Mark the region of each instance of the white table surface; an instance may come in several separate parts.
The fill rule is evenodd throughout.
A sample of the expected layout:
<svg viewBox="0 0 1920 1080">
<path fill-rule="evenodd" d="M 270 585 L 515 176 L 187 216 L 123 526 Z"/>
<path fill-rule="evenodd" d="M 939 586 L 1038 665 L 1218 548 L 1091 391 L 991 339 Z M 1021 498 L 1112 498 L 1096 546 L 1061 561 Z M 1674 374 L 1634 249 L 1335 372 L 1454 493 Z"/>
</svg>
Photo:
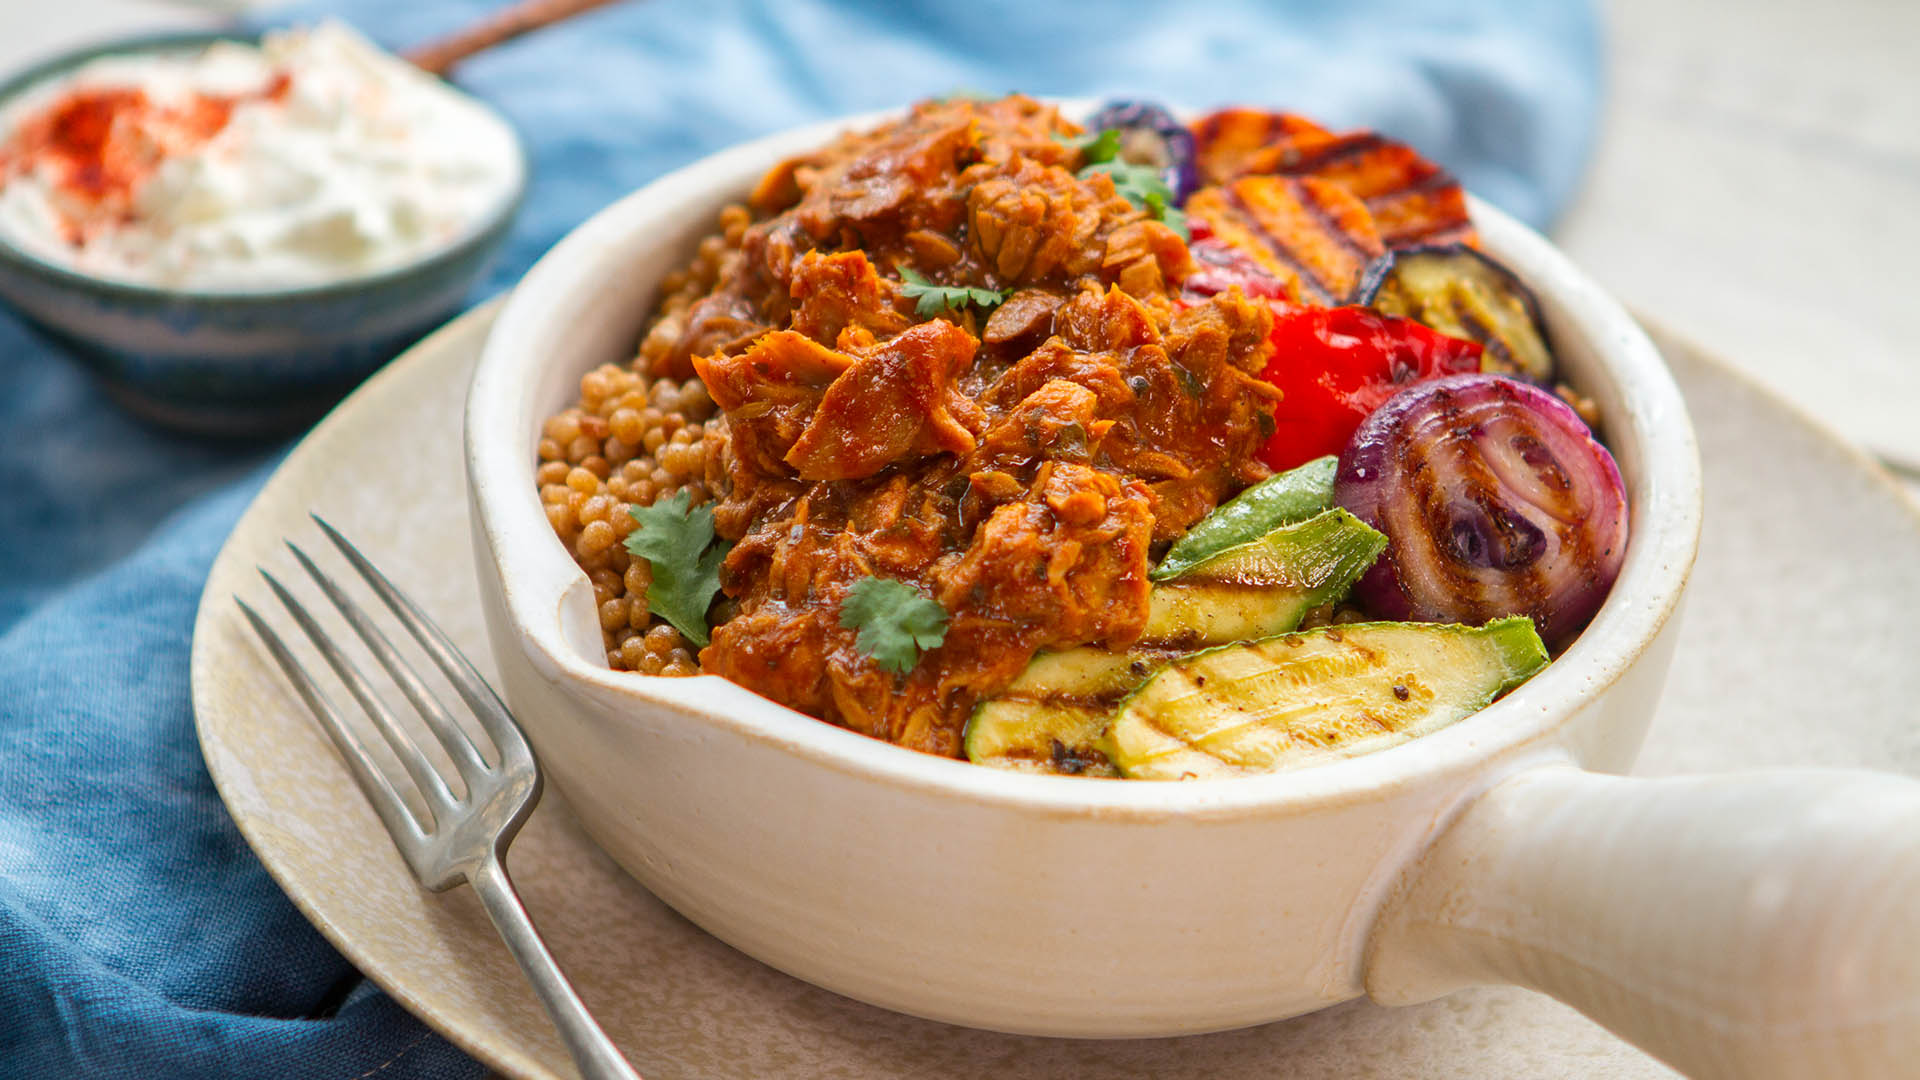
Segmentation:
<svg viewBox="0 0 1920 1080">
<path fill-rule="evenodd" d="M 1607 114 L 1587 185 L 1555 232 L 1559 244 L 1626 302 L 1761 377 L 1836 428 L 1911 469 L 1920 467 L 1920 329 L 1915 326 L 1920 267 L 1920 4 L 1912 0 L 1685 0 L 1612 0 L 1606 9 L 1612 33 Z"/>
<path fill-rule="evenodd" d="M 1608 106 L 1586 185 L 1555 232 L 1562 246 L 1630 305 L 1747 369 L 1839 430 L 1920 476 L 1920 327 L 1914 326 L 1920 262 L 1920 0 L 1835 0 L 1817 5 L 1774 0 L 1611 0 L 1603 6 L 1609 27 Z M 58 0 L 0 0 L 0 71 L 89 38 L 156 28 L 212 25 L 226 9 L 257 5 L 259 0 Z"/>
</svg>

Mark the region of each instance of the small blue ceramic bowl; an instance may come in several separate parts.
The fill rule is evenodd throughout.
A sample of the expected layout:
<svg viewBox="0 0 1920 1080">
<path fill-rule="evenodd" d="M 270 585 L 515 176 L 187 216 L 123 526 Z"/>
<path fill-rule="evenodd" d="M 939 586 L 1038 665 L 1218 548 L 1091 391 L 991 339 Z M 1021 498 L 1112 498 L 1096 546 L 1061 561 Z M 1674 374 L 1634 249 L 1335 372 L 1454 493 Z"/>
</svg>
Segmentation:
<svg viewBox="0 0 1920 1080">
<path fill-rule="evenodd" d="M 460 238 L 405 265 L 332 283 L 255 292 L 200 292 L 104 280 L 54 264 L 0 238 L 0 298 L 44 334 L 68 348 L 126 408 L 165 426 L 208 434 L 246 436 L 288 431 L 308 423 L 394 355 L 458 312 L 502 245 L 523 198 L 529 172 L 527 154 L 515 132 L 521 167 L 513 191 Z M 49 60 L 0 83 L 0 107 L 26 89 L 104 55 L 188 50 L 220 40 L 258 41 L 245 35 L 200 33 L 150 36 L 97 45 Z"/>
</svg>

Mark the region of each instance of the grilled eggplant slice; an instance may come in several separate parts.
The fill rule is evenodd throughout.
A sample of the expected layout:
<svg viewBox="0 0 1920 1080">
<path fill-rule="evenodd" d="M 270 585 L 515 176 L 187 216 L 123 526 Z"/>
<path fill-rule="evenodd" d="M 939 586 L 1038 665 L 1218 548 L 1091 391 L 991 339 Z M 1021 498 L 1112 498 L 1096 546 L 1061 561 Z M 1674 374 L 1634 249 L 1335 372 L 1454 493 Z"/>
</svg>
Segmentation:
<svg viewBox="0 0 1920 1080">
<path fill-rule="evenodd" d="M 1106 756 L 1128 779 L 1181 779 L 1266 773 L 1362 754 L 1430 733 L 1477 711 L 1545 666 L 1549 657 L 1529 618 L 1516 616 L 1481 627 L 1407 623 L 1359 623 L 1288 634 L 1253 643 L 1226 646 L 1174 660 L 1155 673 L 1119 706 L 1109 728 Z"/>
<path fill-rule="evenodd" d="M 1310 177 L 1302 179 L 1268 176 L 1246 176 L 1223 186 L 1202 188 L 1186 204 L 1196 241 L 1216 239 L 1246 255 L 1260 268 L 1285 284 L 1294 300 L 1329 306 L 1346 303 L 1355 295 L 1368 266 L 1386 251 L 1369 213 L 1360 200 L 1335 183 Z"/>
<path fill-rule="evenodd" d="M 963 735 L 964 749 L 969 761 L 1024 771 L 1099 776 L 1117 776 L 1100 742 L 1114 705 L 1158 667 L 1194 649 L 1260 638 L 1294 629 L 1310 609 L 1340 599 L 1384 550 L 1386 537 L 1335 508 L 1219 552 L 1174 579 L 1153 586 L 1149 619 L 1140 641 L 1124 652 L 1090 646 L 1039 655 L 1009 688 L 977 707 Z"/>
<path fill-rule="evenodd" d="M 1512 271 L 1480 251 L 1462 244 L 1394 251 L 1371 267 L 1360 289 L 1359 301 L 1386 315 L 1409 318 L 1448 335 L 1474 341 L 1483 345 L 1482 371 L 1518 375 L 1545 387 L 1554 380 L 1555 366 L 1537 299 Z"/>
</svg>

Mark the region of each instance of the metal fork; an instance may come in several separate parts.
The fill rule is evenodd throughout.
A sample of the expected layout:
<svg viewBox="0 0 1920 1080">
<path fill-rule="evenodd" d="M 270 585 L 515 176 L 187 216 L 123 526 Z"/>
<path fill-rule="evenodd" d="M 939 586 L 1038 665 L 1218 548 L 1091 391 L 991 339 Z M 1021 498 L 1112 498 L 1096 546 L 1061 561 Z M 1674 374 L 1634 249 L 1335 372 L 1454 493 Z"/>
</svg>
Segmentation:
<svg viewBox="0 0 1920 1080">
<path fill-rule="evenodd" d="M 503 856 L 538 800 L 542 781 L 532 750 L 504 703 L 442 631 L 333 527 L 314 514 L 314 521 L 441 670 L 494 745 L 496 761 L 490 763 L 365 611 L 289 540 L 287 546 L 413 705 L 455 766 L 467 794 L 459 797 L 374 691 L 373 685 L 288 590 L 262 567 L 260 574 L 385 738 L 429 810 L 424 820 L 407 806 L 386 773 L 279 636 L 252 607 L 235 597 L 244 615 L 323 726 L 417 879 L 430 891 L 442 891 L 464 881 L 472 885 L 494 925 L 534 987 L 584 1080 L 640 1080 L 587 1010 L 538 935 L 506 872 Z"/>
</svg>

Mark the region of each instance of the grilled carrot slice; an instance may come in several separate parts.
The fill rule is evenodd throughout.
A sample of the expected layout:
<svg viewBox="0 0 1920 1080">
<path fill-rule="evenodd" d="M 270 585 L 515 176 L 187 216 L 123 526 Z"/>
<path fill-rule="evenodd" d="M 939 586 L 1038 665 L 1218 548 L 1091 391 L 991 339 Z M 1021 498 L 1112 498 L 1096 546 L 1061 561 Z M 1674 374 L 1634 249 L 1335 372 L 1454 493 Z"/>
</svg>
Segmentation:
<svg viewBox="0 0 1920 1080">
<path fill-rule="evenodd" d="M 1339 184 L 1361 199 L 1375 220 L 1382 241 L 1390 248 L 1476 242 L 1461 187 L 1449 173 L 1405 145 L 1368 130 L 1337 135 L 1294 114 L 1231 107 L 1207 115 L 1191 125 L 1196 139 L 1197 163 L 1204 182 L 1219 185 L 1250 175 L 1313 176 Z"/>
<path fill-rule="evenodd" d="M 1371 132 L 1354 132 L 1320 143 L 1274 170 L 1284 175 L 1317 177 L 1340 185 L 1361 199 L 1375 219 L 1382 239 L 1390 248 L 1474 241 L 1463 190 L 1451 175 L 1407 146 Z"/>
<path fill-rule="evenodd" d="M 1196 162 L 1203 183 L 1224 183 L 1244 175 L 1276 172 L 1288 160 L 1337 136 L 1310 120 L 1294 114 L 1247 108 L 1227 108 L 1211 113 L 1191 125 L 1196 141 Z"/>
<path fill-rule="evenodd" d="M 1342 304 L 1352 297 L 1369 263 L 1386 249 L 1363 202 L 1338 184 L 1314 177 L 1245 176 L 1227 185 L 1201 189 L 1188 201 L 1188 212 L 1211 237 L 1240 251 L 1287 286 L 1294 300 L 1324 305 Z"/>
</svg>

